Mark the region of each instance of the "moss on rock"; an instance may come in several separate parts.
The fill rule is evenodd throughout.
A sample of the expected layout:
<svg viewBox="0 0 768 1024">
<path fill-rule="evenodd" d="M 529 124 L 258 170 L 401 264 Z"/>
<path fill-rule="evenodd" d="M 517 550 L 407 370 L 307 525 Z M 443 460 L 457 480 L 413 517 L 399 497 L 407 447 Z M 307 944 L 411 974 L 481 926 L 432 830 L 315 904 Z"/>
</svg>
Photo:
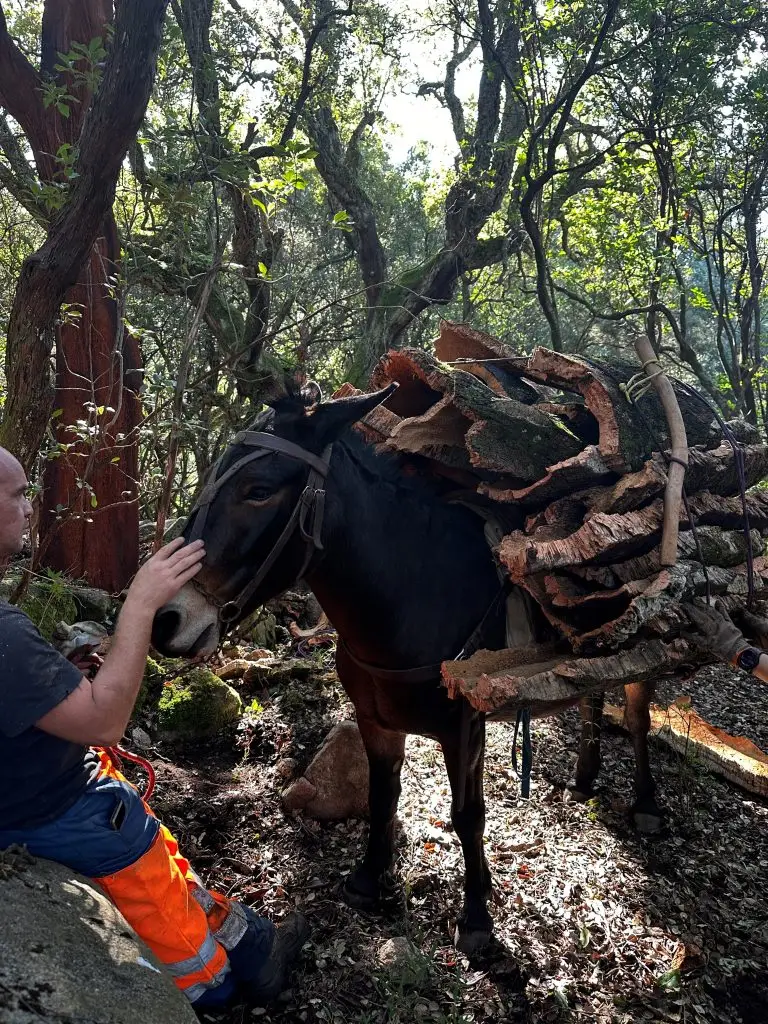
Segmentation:
<svg viewBox="0 0 768 1024">
<path fill-rule="evenodd" d="M 171 673 L 152 657 L 148 657 L 146 661 L 145 670 L 134 707 L 134 714 L 153 710 L 162 694 L 164 681 Z"/>
<path fill-rule="evenodd" d="M 52 580 L 49 582 L 43 581 L 32 584 L 20 605 L 21 610 L 26 613 L 46 640 L 51 641 L 53 632 L 58 622 L 62 621 L 70 625 L 78 620 L 78 607 L 76 601 L 63 582 Z"/>
<path fill-rule="evenodd" d="M 158 727 L 167 734 L 184 738 L 205 738 L 217 735 L 225 730 L 234 728 L 239 721 L 242 711 L 242 701 L 236 691 L 206 668 L 199 667 L 172 680 L 164 686 L 158 704 Z"/>
</svg>

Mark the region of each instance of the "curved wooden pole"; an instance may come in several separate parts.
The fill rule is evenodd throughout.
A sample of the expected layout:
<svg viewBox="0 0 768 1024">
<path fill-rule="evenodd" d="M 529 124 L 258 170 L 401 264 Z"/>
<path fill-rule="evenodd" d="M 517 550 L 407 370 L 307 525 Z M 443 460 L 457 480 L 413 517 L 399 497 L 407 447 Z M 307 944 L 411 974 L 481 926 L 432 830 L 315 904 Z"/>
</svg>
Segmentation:
<svg viewBox="0 0 768 1024">
<path fill-rule="evenodd" d="M 685 423 L 672 384 L 666 376 L 648 337 L 636 339 L 635 348 L 645 370 L 651 378 L 664 412 L 668 427 L 671 445 L 671 455 L 664 498 L 664 511 L 660 558 L 661 567 L 676 565 L 677 557 L 679 523 L 683 484 L 689 455 Z"/>
</svg>

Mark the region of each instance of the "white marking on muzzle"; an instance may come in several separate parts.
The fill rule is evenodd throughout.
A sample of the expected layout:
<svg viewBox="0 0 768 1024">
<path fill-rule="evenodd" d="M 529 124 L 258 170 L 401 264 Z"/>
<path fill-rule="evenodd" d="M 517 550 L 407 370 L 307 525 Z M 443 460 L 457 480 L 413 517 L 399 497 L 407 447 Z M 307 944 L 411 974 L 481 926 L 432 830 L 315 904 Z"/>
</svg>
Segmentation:
<svg viewBox="0 0 768 1024">
<path fill-rule="evenodd" d="M 220 641 L 218 611 L 197 588 L 188 582 L 172 600 L 161 608 L 159 614 L 165 612 L 175 612 L 180 618 L 172 636 L 165 642 L 169 653 L 181 655 L 188 654 L 202 635 L 206 633 L 205 644 L 202 648 L 195 650 L 195 654 L 209 655 L 215 653 Z"/>
</svg>

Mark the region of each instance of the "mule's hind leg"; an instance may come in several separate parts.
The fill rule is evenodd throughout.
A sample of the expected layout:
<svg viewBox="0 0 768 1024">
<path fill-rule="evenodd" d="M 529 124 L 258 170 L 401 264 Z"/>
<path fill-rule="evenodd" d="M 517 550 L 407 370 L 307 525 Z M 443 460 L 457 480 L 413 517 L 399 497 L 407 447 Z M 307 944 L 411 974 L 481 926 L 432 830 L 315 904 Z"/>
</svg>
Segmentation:
<svg viewBox="0 0 768 1024">
<path fill-rule="evenodd" d="M 601 763 L 601 727 L 604 698 L 604 694 L 594 694 L 580 699 L 579 708 L 582 724 L 580 743 L 574 781 L 569 787 L 574 799 L 586 802 L 593 794 L 593 785 L 599 774 Z"/>
<path fill-rule="evenodd" d="M 648 746 L 648 734 L 651 726 L 649 706 L 655 687 L 649 682 L 628 683 L 624 688 L 626 705 L 625 712 L 625 722 L 632 741 L 635 758 L 635 801 L 631 809 L 633 819 L 638 830 L 644 833 L 655 833 L 661 829 L 663 822 L 663 811 L 659 806 L 655 797 L 656 785 L 650 770 Z"/>
<path fill-rule="evenodd" d="M 391 868 L 394 852 L 394 830 L 397 805 L 401 790 L 400 775 L 404 757 L 405 734 L 386 730 L 369 720 L 358 718 L 358 724 L 369 762 L 369 801 L 370 823 L 367 849 L 363 860 L 346 880 L 344 888 L 344 898 L 350 905 L 363 909 L 372 909 L 380 898 L 380 878 Z"/>
<path fill-rule="evenodd" d="M 469 724 L 466 758 L 466 780 L 462 779 L 462 739 L 460 727 L 439 737 L 452 790 L 452 822 L 462 846 L 465 863 L 465 900 L 454 941 L 458 949 L 468 955 L 475 952 L 490 941 L 494 923 L 486 907 L 492 891 L 491 873 L 484 854 L 483 837 L 485 822 L 485 806 L 483 788 L 483 777 L 485 738 L 485 722 L 483 716 L 473 715 Z M 462 802 L 460 789 L 466 782 Z"/>
</svg>

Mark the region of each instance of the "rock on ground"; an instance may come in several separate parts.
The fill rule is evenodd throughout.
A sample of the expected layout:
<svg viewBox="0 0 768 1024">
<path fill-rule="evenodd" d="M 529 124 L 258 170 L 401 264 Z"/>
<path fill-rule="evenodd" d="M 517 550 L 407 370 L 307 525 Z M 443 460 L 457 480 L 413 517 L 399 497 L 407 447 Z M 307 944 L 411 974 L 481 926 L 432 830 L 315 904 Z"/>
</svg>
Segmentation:
<svg viewBox="0 0 768 1024">
<path fill-rule="evenodd" d="M 337 724 L 328 734 L 323 744 L 301 778 L 297 779 L 283 794 L 283 806 L 290 811 L 302 810 L 312 818 L 332 820 L 354 817 L 364 817 L 368 812 L 368 794 L 369 774 L 368 763 L 361 737 L 356 723 L 349 721 Z"/>
<path fill-rule="evenodd" d="M 212 737 L 228 729 L 234 729 L 239 721 L 242 711 L 242 702 L 238 693 L 206 668 L 200 667 L 193 669 L 169 682 L 162 690 L 158 704 L 158 725 L 161 732 L 169 736 L 185 739 L 194 739 Z"/>
<path fill-rule="evenodd" d="M 411 941 L 405 936 L 396 936 L 382 942 L 376 954 L 377 965 L 392 978 L 397 980 L 402 986 L 417 985 L 424 973 L 421 963 L 422 956 Z"/>
<path fill-rule="evenodd" d="M 197 1016 L 168 975 L 160 971 L 157 961 L 109 900 L 90 881 L 59 864 L 0 852 L 0 1022 L 13 1024 L 105 1024 L 195 1024 Z"/>
</svg>

